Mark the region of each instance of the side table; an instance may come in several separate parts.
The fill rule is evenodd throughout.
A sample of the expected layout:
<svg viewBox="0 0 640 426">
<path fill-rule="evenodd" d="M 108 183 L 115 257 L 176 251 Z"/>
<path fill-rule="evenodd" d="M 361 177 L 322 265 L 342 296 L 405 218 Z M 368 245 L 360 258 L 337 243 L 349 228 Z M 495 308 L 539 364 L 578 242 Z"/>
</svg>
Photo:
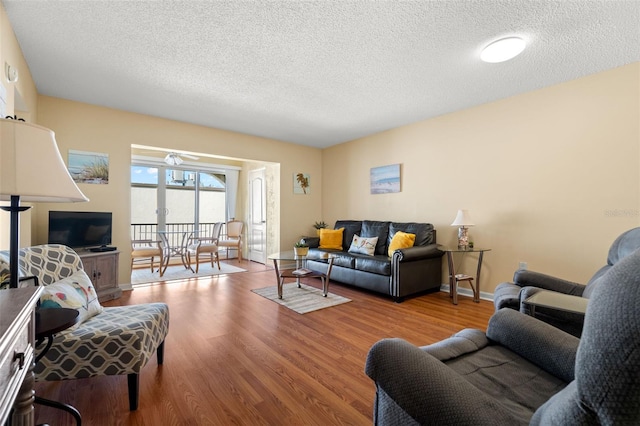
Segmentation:
<svg viewBox="0 0 640 426">
<path fill-rule="evenodd" d="M 48 352 L 52 345 L 55 333 L 61 332 L 74 325 L 77 321 L 79 313 L 76 309 L 62 308 L 44 308 L 36 310 L 36 324 L 35 328 L 36 340 L 36 347 L 40 345 L 46 338 L 47 342 L 45 347 L 35 360 L 35 364 Z M 78 426 L 81 426 L 81 416 L 77 409 L 70 405 L 46 399 L 36 395 L 35 399 L 35 403 L 63 410 L 71 414 L 75 419 Z"/>
<path fill-rule="evenodd" d="M 439 249 L 447 253 L 447 258 L 449 274 L 450 296 L 452 299 L 453 304 L 458 304 L 457 291 L 458 282 L 463 281 L 468 281 L 473 292 L 473 301 L 479 304 L 480 282 L 480 276 L 484 252 L 492 251 L 488 248 L 471 248 L 465 249 L 455 248 L 451 248 L 440 246 Z M 453 253 L 479 253 L 475 281 L 475 287 L 473 283 L 473 277 L 465 274 L 456 274 Z"/>
<path fill-rule="evenodd" d="M 553 291 L 541 290 L 524 300 L 524 303 L 530 306 L 530 312 L 531 316 L 535 317 L 535 311 L 536 307 L 541 307 L 554 309 L 562 311 L 585 315 L 589 299 L 582 297 L 560 293 Z"/>
</svg>

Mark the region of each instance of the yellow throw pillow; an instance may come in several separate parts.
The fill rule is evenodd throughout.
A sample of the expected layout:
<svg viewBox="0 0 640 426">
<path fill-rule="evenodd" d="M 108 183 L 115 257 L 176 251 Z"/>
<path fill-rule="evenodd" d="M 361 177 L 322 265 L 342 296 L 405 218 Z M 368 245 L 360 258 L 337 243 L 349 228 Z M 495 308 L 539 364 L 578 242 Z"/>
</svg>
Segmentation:
<svg viewBox="0 0 640 426">
<path fill-rule="evenodd" d="M 320 241 L 319 248 L 326 249 L 335 249 L 342 250 L 342 244 L 344 227 L 336 230 L 326 229 L 320 229 Z"/>
<path fill-rule="evenodd" d="M 398 249 L 413 247 L 415 242 L 416 234 L 405 233 L 401 231 L 397 231 L 394 235 L 389 246 L 388 252 L 388 256 L 392 257 L 393 253 Z"/>
</svg>

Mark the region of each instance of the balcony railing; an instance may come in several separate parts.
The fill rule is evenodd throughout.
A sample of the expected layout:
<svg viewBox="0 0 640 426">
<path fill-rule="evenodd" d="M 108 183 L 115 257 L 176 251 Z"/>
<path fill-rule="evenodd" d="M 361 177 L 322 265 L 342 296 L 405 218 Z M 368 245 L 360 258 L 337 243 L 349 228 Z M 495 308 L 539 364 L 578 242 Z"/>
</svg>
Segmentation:
<svg viewBox="0 0 640 426">
<path fill-rule="evenodd" d="M 195 223 L 170 223 L 165 225 L 165 231 L 167 231 L 167 237 L 172 247 L 179 247 L 182 243 L 182 238 L 185 233 L 189 234 L 195 230 Z M 157 233 L 158 229 L 158 225 L 155 223 L 136 223 L 131 225 L 131 236 L 132 240 L 146 240 L 157 241 L 160 239 Z M 211 235 L 214 223 L 199 223 L 199 235 Z"/>
</svg>

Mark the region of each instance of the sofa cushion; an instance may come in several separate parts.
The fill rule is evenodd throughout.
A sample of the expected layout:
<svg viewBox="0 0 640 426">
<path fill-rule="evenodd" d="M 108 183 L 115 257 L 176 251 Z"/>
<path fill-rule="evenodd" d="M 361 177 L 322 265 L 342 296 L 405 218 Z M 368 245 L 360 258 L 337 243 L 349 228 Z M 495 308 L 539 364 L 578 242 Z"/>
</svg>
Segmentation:
<svg viewBox="0 0 640 426">
<path fill-rule="evenodd" d="M 415 223 L 411 222 L 407 223 L 403 223 L 391 222 L 389 226 L 389 245 L 391 239 L 396 232 L 401 231 L 407 233 L 411 233 L 416 235 L 414 246 L 423 246 L 433 244 L 435 243 L 434 230 L 433 225 L 428 223 Z"/>
<path fill-rule="evenodd" d="M 372 221 L 364 220 L 362 224 L 361 236 L 366 237 L 378 237 L 378 242 L 376 246 L 375 254 L 380 255 L 386 254 L 386 249 L 388 245 L 387 241 L 389 233 L 389 226 L 390 222 Z"/>
<path fill-rule="evenodd" d="M 358 220 L 338 220 L 335 224 L 334 229 L 344 228 L 343 237 L 343 247 L 347 248 L 350 245 L 354 234 L 362 235 L 361 230 L 362 221 Z"/>
<path fill-rule="evenodd" d="M 339 229 L 332 230 L 328 229 L 320 229 L 320 244 L 319 248 L 330 249 L 343 249 L 343 235 L 344 227 Z"/>
<path fill-rule="evenodd" d="M 380 275 L 391 276 L 391 262 L 389 258 L 385 255 L 377 255 L 372 257 L 363 255 L 354 255 L 355 261 L 355 269 L 366 272 L 374 273 Z"/>
<path fill-rule="evenodd" d="M 356 253 L 363 254 L 371 256 L 374 254 L 378 238 L 379 237 L 369 237 L 371 238 L 360 237 L 356 234 L 353 238 L 352 242 L 348 250 L 349 253 Z"/>
<path fill-rule="evenodd" d="M 78 320 L 74 326 L 64 331 L 64 333 L 72 331 L 85 321 L 93 316 L 103 312 L 103 308 L 99 303 L 97 294 L 92 283 L 84 270 L 78 270 L 69 277 L 63 279 L 44 287 L 40 298 L 41 308 L 69 308 L 77 310 L 79 313 Z"/>
<path fill-rule="evenodd" d="M 356 267 L 356 263 L 354 255 L 344 252 L 333 252 L 333 266 L 338 266 L 353 269 Z"/>
<path fill-rule="evenodd" d="M 475 352 L 447 361 L 446 365 L 479 389 L 493 398 L 500 401 L 514 416 L 523 420 L 523 424 L 527 424 L 536 407 L 540 406 L 552 396 L 564 388 L 568 383 L 552 375 L 506 348 L 498 345 L 489 345 Z"/>
<path fill-rule="evenodd" d="M 416 236 L 415 234 L 407 233 L 401 231 L 397 231 L 393 236 L 390 242 L 388 252 L 388 256 L 391 257 L 395 251 L 399 249 L 413 247 L 415 242 Z"/>
</svg>

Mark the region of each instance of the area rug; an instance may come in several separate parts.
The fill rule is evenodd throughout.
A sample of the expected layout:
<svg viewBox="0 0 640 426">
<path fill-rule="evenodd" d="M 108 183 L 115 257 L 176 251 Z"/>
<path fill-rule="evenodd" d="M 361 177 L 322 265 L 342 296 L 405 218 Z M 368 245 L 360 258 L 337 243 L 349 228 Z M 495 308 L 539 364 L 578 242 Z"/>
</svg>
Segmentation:
<svg viewBox="0 0 640 426">
<path fill-rule="evenodd" d="M 283 299 L 278 299 L 277 286 L 273 286 L 250 290 L 253 292 L 290 309 L 300 314 L 303 314 L 330 307 L 352 301 L 350 299 L 330 293 L 328 293 L 327 297 L 323 297 L 322 290 L 303 284 L 298 288 L 296 283 L 291 283 L 283 285 Z"/>
<path fill-rule="evenodd" d="M 244 272 L 247 270 L 230 265 L 220 262 L 220 271 L 216 266 L 212 268 L 209 263 L 200 264 L 198 275 L 182 265 L 173 265 L 168 267 L 161 278 L 158 272 L 151 273 L 150 268 L 138 269 L 133 269 L 131 276 L 131 281 L 132 285 L 154 282 L 162 282 L 176 280 L 180 280 L 226 274 Z"/>
</svg>

